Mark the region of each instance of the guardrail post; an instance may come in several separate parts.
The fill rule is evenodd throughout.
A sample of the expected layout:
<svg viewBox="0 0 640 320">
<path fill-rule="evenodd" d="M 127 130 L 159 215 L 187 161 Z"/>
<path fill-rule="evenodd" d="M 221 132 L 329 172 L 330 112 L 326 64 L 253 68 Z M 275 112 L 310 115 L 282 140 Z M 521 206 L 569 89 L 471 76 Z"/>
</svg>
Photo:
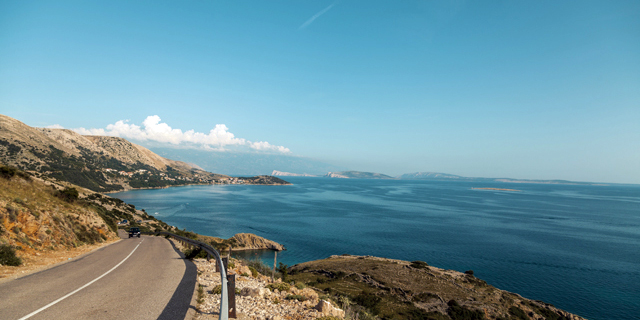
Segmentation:
<svg viewBox="0 0 640 320">
<path fill-rule="evenodd" d="M 229 315 L 230 318 L 236 318 L 235 287 L 236 278 L 235 280 L 235 274 L 231 275 L 227 275 L 228 281 L 228 291 Z"/>
<path fill-rule="evenodd" d="M 221 259 L 224 266 L 225 273 L 228 269 L 228 263 L 229 261 L 227 257 L 222 257 Z"/>
<path fill-rule="evenodd" d="M 275 280 L 275 274 L 277 258 L 277 251 L 274 251 L 274 263 L 272 273 L 272 281 Z"/>
</svg>

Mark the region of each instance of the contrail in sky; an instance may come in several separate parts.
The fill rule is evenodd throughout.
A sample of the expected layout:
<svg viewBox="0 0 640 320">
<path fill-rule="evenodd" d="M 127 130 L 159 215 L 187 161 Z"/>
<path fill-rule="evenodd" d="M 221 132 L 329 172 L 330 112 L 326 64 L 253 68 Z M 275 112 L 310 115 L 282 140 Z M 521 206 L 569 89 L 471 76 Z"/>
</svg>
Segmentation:
<svg viewBox="0 0 640 320">
<path fill-rule="evenodd" d="M 301 25 L 298 29 L 303 29 L 305 28 L 312 23 L 312 22 L 323 14 L 330 10 L 335 4 L 335 2 L 313 16 Z"/>
</svg>

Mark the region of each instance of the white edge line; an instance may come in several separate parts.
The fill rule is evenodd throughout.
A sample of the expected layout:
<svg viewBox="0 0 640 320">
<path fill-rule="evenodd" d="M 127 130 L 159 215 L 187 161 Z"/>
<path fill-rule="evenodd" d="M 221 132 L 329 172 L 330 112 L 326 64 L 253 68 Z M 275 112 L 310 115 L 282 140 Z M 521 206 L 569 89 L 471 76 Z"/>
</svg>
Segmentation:
<svg viewBox="0 0 640 320">
<path fill-rule="evenodd" d="M 91 281 L 83 286 L 64 296 L 37 310 L 19 319 L 20 320 L 24 320 L 29 318 L 50 307 L 56 304 L 90 285 L 99 280 L 110 273 L 117 268 L 129 258 L 137 249 L 144 240 L 143 238 L 140 243 L 132 250 L 130 254 L 126 257 L 119 263 L 111 269 L 97 278 Z"/>
</svg>

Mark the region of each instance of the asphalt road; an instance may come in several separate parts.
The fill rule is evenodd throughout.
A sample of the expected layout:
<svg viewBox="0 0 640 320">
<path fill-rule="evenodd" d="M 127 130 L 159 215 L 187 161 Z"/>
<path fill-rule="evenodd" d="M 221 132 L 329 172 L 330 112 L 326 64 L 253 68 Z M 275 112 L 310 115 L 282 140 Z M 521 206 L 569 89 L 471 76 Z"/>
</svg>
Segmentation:
<svg viewBox="0 0 640 320">
<path fill-rule="evenodd" d="M 125 239 L 53 268 L 11 281 L 0 284 L 0 319 L 61 319 L 184 319 L 188 311 L 194 307 L 190 305 L 193 295 L 198 270 L 192 262 L 182 259 L 169 241 L 162 237 L 143 236 L 139 238 Z"/>
</svg>

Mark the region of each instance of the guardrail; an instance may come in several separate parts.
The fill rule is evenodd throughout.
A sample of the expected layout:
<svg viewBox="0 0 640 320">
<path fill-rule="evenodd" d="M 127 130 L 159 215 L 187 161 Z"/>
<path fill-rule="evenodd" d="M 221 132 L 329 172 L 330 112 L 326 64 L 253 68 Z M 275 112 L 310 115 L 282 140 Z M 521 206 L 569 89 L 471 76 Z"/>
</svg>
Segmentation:
<svg viewBox="0 0 640 320">
<path fill-rule="evenodd" d="M 220 314 L 220 320 L 228 320 L 229 316 L 229 302 L 228 283 L 226 271 L 226 265 L 224 264 L 220 255 L 213 247 L 205 243 L 188 238 L 177 235 L 169 232 L 162 231 L 160 232 L 143 232 L 143 234 L 154 235 L 162 235 L 169 236 L 177 240 L 189 245 L 201 248 L 203 250 L 210 256 L 214 256 L 218 265 L 221 277 L 221 291 Z M 235 315 L 235 305 L 233 309 Z"/>
</svg>

